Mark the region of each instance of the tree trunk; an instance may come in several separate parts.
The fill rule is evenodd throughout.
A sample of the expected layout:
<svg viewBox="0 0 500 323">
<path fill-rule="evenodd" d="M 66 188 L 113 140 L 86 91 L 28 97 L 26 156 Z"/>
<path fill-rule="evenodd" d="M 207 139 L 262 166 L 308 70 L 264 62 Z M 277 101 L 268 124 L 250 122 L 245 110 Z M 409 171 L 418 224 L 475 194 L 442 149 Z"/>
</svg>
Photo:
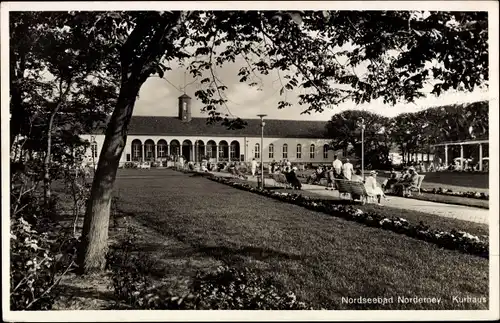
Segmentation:
<svg viewBox="0 0 500 323">
<path fill-rule="evenodd" d="M 78 262 L 81 274 L 104 270 L 105 264 L 105 258 L 107 250 L 110 208 L 113 188 L 120 159 L 126 143 L 128 125 L 130 121 L 137 96 L 142 85 L 154 70 L 152 64 L 165 53 L 165 40 L 169 40 L 183 24 L 183 18 L 187 12 L 175 12 L 170 20 L 161 17 L 159 26 L 155 30 L 154 35 L 146 46 L 142 43 L 145 33 L 151 30 L 153 23 L 145 21 L 137 25 L 127 39 L 126 43 L 122 46 L 120 59 L 122 68 L 122 78 L 119 95 L 116 107 L 107 126 L 106 135 L 100 155 L 92 186 L 90 199 L 87 204 L 82 235 L 82 243 L 78 255 Z M 131 55 L 138 47 L 145 48 L 141 56 L 132 59 Z"/>
<path fill-rule="evenodd" d="M 47 145 L 46 152 L 44 160 L 44 200 L 45 206 L 49 204 L 51 196 L 51 179 L 50 175 L 51 157 L 52 132 L 52 130 L 55 116 L 62 105 L 60 101 L 51 115 L 49 121 L 47 133 Z"/>
<path fill-rule="evenodd" d="M 108 235 L 111 198 L 119 162 L 126 143 L 127 134 L 126 130 L 130 121 L 138 92 L 142 83 L 138 80 L 133 82 L 134 86 L 122 83 L 121 89 L 117 104 L 107 127 L 106 135 L 100 155 L 92 186 L 91 195 L 86 207 L 82 236 L 82 243 L 78 258 L 81 273 L 86 273 L 103 270 L 105 265 L 105 258 L 107 251 Z"/>
</svg>

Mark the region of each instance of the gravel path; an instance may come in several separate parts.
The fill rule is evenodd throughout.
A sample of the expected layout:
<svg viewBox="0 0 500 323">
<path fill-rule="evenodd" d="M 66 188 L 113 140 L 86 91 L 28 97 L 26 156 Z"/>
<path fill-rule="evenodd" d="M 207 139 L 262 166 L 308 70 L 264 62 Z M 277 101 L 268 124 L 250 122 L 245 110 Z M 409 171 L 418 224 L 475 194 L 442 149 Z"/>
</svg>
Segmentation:
<svg viewBox="0 0 500 323">
<path fill-rule="evenodd" d="M 401 197 L 391 196 L 386 200 L 381 203 L 390 207 L 418 211 L 445 217 L 453 218 L 478 223 L 489 224 L 490 210 L 466 206 L 447 204 Z M 324 186 L 304 184 L 301 189 L 325 196 L 340 198 L 338 191 L 326 191 Z M 218 172 L 213 174 L 215 175 L 225 177 L 231 177 L 231 174 Z M 257 182 L 257 177 L 252 177 L 248 177 L 248 181 Z M 266 184 L 273 185 L 273 180 L 271 179 L 265 179 Z"/>
</svg>

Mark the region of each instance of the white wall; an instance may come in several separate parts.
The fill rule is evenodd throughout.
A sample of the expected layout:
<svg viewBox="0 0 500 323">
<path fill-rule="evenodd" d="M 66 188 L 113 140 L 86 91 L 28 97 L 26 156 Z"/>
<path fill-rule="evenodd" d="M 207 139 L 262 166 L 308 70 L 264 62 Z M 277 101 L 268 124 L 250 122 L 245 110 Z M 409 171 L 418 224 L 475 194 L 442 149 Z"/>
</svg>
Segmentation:
<svg viewBox="0 0 500 323">
<path fill-rule="evenodd" d="M 328 163 L 333 161 L 334 151 L 328 150 L 328 158 L 324 158 L 323 153 L 323 148 L 324 144 L 328 144 L 329 140 L 325 139 L 291 138 L 264 138 L 263 161 L 266 163 L 274 160 L 279 161 L 283 159 L 283 145 L 288 144 L 288 158 L 291 162 L 306 163 Z M 132 154 L 132 141 L 136 139 L 140 140 L 142 144 L 149 139 L 153 140 L 157 144 L 159 140 L 163 139 L 169 144 L 174 139 L 179 141 L 181 145 L 184 140 L 190 140 L 192 144 L 197 140 L 202 140 L 206 146 L 208 140 L 213 140 L 217 144 L 224 139 L 229 145 L 233 141 L 239 142 L 240 148 L 240 154 L 245 155 L 245 161 L 251 161 L 255 156 L 256 143 L 260 145 L 261 141 L 261 137 L 224 137 L 202 136 L 160 136 L 138 135 L 128 135 L 126 145 L 120 161 L 125 163 L 127 154 Z M 104 141 L 104 135 L 82 135 L 81 137 L 90 141 L 94 140 L 97 143 L 98 157 Z M 315 151 L 314 158 L 310 158 L 310 148 L 311 144 L 315 144 Z M 269 158 L 269 146 L 271 143 L 274 147 L 274 157 Z M 297 158 L 297 144 L 301 144 L 302 148 L 301 158 Z M 88 162 L 92 162 L 90 147 L 86 155 Z M 336 152 L 340 158 L 341 151 Z"/>
</svg>

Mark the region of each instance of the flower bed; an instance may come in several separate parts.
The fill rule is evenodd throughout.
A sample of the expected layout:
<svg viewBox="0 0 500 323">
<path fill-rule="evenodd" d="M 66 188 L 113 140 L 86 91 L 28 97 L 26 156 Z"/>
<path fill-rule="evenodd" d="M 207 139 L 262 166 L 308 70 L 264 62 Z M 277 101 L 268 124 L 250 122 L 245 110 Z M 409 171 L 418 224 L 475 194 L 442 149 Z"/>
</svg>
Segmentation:
<svg viewBox="0 0 500 323">
<path fill-rule="evenodd" d="M 489 200 L 489 195 L 488 193 L 480 192 L 466 191 L 468 192 L 454 191 L 450 190 L 452 189 L 444 189 L 440 187 L 439 188 L 427 189 L 421 189 L 421 192 L 428 193 L 443 195 L 454 196 L 470 198 L 473 198 L 485 200 Z"/>
<path fill-rule="evenodd" d="M 450 232 L 432 229 L 427 226 L 422 222 L 416 225 L 410 223 L 405 219 L 397 217 L 390 217 L 374 212 L 365 212 L 352 206 L 341 205 L 333 203 L 332 201 L 313 198 L 294 193 L 279 192 L 271 190 L 256 188 L 246 183 L 236 182 L 230 179 L 214 176 L 208 179 L 231 186 L 236 188 L 252 192 L 276 199 L 281 201 L 295 204 L 316 211 L 322 212 L 332 216 L 340 217 L 349 220 L 358 222 L 373 227 L 378 227 L 415 238 L 436 244 L 441 247 L 453 250 L 457 250 L 485 258 L 489 258 L 489 245 L 488 241 L 481 241 L 478 237 L 462 231 L 453 230 Z"/>
</svg>

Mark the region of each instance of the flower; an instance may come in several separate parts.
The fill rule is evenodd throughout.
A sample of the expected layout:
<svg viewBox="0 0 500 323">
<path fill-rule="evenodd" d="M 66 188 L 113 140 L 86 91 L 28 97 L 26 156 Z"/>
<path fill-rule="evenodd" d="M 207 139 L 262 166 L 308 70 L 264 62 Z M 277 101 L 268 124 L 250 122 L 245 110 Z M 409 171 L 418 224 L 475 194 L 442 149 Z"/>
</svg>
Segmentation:
<svg viewBox="0 0 500 323">
<path fill-rule="evenodd" d="M 384 218 L 379 222 L 381 226 L 382 225 L 385 223 L 391 223 L 391 219 L 390 221 L 388 218 Z"/>
</svg>

